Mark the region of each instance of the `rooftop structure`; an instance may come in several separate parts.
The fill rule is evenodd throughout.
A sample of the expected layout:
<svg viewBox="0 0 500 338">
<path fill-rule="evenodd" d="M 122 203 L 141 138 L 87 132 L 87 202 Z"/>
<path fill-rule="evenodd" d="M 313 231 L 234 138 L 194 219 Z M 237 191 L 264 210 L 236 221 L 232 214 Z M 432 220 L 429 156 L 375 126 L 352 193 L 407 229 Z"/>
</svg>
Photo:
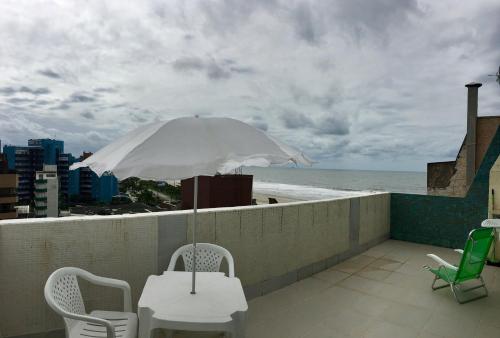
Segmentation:
<svg viewBox="0 0 500 338">
<path fill-rule="evenodd" d="M 467 133 L 457 155 L 456 160 L 442 162 L 428 163 L 427 170 L 427 190 L 429 195 L 461 197 L 465 197 L 470 186 L 479 168 L 500 124 L 500 116 L 478 116 L 478 90 L 482 85 L 479 83 L 471 83 L 466 85 L 468 93 L 467 116 Z"/>
</svg>

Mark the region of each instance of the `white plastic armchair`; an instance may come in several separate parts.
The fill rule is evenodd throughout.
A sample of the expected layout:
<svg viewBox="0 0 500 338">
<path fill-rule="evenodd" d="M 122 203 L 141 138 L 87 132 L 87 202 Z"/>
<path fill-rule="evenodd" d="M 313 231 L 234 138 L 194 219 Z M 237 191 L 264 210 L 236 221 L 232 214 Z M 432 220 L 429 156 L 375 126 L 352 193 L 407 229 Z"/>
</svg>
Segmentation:
<svg viewBox="0 0 500 338">
<path fill-rule="evenodd" d="M 129 284 L 125 281 L 96 276 L 89 272 L 79 268 L 71 267 L 64 267 L 53 272 L 49 277 L 45 285 L 44 292 L 45 298 L 48 304 L 53 310 L 64 318 L 66 333 L 67 338 L 79 337 L 112 338 L 135 338 L 137 335 L 137 315 L 132 312 L 131 293 Z M 83 300 L 78 283 L 77 276 L 94 284 L 104 286 L 123 289 L 123 300 L 124 308 L 123 312 L 107 311 L 102 311 L 96 310 L 87 315 Z"/>
<path fill-rule="evenodd" d="M 220 246 L 209 243 L 196 243 L 196 271 L 203 272 L 218 272 L 223 258 L 227 260 L 229 271 L 229 277 L 234 277 L 234 261 L 232 256 L 228 250 Z M 185 271 L 192 271 L 193 267 L 193 244 L 187 244 L 177 249 L 172 256 L 167 271 L 174 271 L 176 263 L 179 257 L 182 256 L 184 264 Z"/>
</svg>

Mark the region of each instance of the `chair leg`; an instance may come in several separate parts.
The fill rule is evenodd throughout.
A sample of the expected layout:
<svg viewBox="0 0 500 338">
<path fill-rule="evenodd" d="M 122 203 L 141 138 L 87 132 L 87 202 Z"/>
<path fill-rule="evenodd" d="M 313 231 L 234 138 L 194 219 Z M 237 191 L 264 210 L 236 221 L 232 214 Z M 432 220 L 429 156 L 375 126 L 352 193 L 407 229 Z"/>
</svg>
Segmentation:
<svg viewBox="0 0 500 338">
<path fill-rule="evenodd" d="M 437 286 L 435 286 L 436 282 L 440 279 L 436 274 L 431 287 L 433 290 L 443 289 L 442 288 L 450 287 L 450 284 L 446 284 L 435 287 Z"/>
<path fill-rule="evenodd" d="M 462 290 L 455 284 L 451 285 L 451 289 L 453 293 L 454 297 L 457 301 L 458 303 L 463 304 L 476 300 L 483 298 L 488 296 L 488 291 L 482 277 L 477 278 L 481 281 L 481 285 L 476 286 L 472 287 Z M 479 288 L 483 288 L 484 290 L 484 294 L 479 295 L 475 297 L 464 299 L 459 296 L 460 293 L 465 293 Z"/>
</svg>

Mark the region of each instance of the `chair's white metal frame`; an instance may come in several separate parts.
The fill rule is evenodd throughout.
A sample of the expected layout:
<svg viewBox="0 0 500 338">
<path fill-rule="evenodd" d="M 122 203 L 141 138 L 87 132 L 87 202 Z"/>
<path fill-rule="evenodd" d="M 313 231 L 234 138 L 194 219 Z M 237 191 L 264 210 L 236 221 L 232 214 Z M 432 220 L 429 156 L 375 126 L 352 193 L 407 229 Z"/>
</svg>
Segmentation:
<svg viewBox="0 0 500 338">
<path fill-rule="evenodd" d="M 234 261 L 230 252 L 226 249 L 217 245 L 209 243 L 196 243 L 196 272 L 218 272 L 223 258 L 227 259 L 228 267 L 228 277 L 235 277 L 234 268 Z M 181 255 L 183 258 L 185 271 L 192 271 L 193 265 L 193 244 L 187 244 L 177 249 L 172 256 L 168 267 L 166 271 L 174 271 L 177 260 Z"/>
<path fill-rule="evenodd" d="M 89 272 L 79 268 L 73 267 L 63 267 L 53 272 L 48 279 L 45 285 L 44 292 L 45 298 L 48 304 L 53 310 L 64 318 L 66 333 L 66 337 L 69 338 L 73 328 L 75 328 L 79 321 L 85 322 L 106 328 L 107 338 L 117 338 L 116 334 L 115 325 L 112 323 L 113 319 L 100 318 L 86 313 L 83 301 L 78 284 L 77 277 L 84 279 L 94 284 L 109 287 L 118 288 L 123 291 L 123 301 L 124 307 L 123 312 L 132 313 L 131 289 L 128 283 L 124 281 L 115 279 L 97 276 Z M 73 298 L 69 301 L 61 296 L 62 294 Z M 133 332 L 132 336 L 136 337 L 138 332 Z"/>
</svg>

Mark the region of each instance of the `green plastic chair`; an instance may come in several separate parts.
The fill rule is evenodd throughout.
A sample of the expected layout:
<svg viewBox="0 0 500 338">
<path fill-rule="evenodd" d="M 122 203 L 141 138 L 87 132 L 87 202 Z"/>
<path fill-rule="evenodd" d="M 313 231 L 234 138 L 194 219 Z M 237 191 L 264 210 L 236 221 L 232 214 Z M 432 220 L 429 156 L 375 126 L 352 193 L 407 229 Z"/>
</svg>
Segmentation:
<svg viewBox="0 0 500 338">
<path fill-rule="evenodd" d="M 450 287 L 454 297 L 460 304 L 488 296 L 488 291 L 481 275 L 494 237 L 494 229 L 488 228 L 473 229 L 469 234 L 464 250 L 456 249 L 454 250 L 462 255 L 459 266 L 452 265 L 441 258 L 433 254 L 426 255 L 439 264 L 439 268 L 433 268 L 429 266 L 423 266 L 427 269 L 432 272 L 435 276 L 432 286 L 433 291 L 446 287 Z M 478 296 L 466 299 L 461 297 L 463 293 L 480 288 L 484 288 L 484 293 Z M 461 283 L 475 279 L 481 280 L 481 284 L 467 288 L 461 288 Z M 438 286 L 435 285 L 438 280 L 443 280 L 446 284 Z"/>
</svg>

